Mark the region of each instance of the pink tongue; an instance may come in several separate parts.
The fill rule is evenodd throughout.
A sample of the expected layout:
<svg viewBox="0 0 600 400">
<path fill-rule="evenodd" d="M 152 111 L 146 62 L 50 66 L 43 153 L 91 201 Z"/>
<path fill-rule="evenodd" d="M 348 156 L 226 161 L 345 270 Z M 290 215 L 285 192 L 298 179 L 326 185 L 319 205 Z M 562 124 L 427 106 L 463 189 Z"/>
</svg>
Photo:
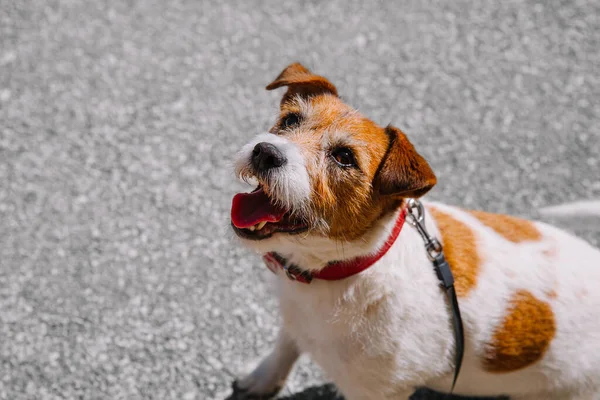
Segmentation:
<svg viewBox="0 0 600 400">
<path fill-rule="evenodd" d="M 251 193 L 239 193 L 235 195 L 232 202 L 231 215 L 231 219 L 234 225 L 238 228 L 247 228 L 264 221 L 271 222 L 276 222 L 282 219 L 283 215 L 285 214 L 285 210 L 271 204 L 270 200 L 261 188 Z"/>
</svg>

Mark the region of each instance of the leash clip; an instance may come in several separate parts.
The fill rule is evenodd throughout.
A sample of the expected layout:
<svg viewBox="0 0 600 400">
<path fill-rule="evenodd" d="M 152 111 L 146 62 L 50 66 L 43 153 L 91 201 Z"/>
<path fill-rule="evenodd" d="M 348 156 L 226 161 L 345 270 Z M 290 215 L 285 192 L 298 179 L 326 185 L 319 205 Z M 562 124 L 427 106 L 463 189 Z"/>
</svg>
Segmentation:
<svg viewBox="0 0 600 400">
<path fill-rule="evenodd" d="M 424 208 L 421 202 L 415 199 L 408 199 L 407 215 L 409 224 L 416 228 L 418 232 L 421 236 L 425 243 L 425 247 L 429 259 L 433 262 L 441 256 L 443 257 L 442 246 L 440 242 L 437 239 L 430 236 L 425 227 L 425 215 Z"/>
<path fill-rule="evenodd" d="M 449 265 L 445 258 L 442 245 L 437 238 L 430 236 L 425 227 L 425 211 L 421 202 L 416 199 L 409 199 L 406 212 L 409 224 L 416 228 L 417 231 L 423 239 L 428 258 L 432 262 L 437 277 L 445 291 L 453 316 L 453 326 L 456 350 L 455 357 L 455 366 L 454 377 L 450 393 L 453 391 L 460 372 L 464 351 L 464 332 L 460 310 L 454 286 L 454 279 Z"/>
</svg>

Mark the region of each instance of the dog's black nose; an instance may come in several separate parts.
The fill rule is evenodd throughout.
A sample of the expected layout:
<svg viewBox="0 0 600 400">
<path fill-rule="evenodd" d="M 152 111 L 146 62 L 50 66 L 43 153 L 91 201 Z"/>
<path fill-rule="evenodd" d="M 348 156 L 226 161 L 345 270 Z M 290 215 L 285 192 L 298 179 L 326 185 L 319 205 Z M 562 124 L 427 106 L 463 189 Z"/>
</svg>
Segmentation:
<svg viewBox="0 0 600 400">
<path fill-rule="evenodd" d="M 273 144 L 265 142 L 260 142 L 254 148 L 252 154 L 252 165 L 259 171 L 263 171 L 282 166 L 287 162 L 287 160 L 283 153 Z"/>
</svg>

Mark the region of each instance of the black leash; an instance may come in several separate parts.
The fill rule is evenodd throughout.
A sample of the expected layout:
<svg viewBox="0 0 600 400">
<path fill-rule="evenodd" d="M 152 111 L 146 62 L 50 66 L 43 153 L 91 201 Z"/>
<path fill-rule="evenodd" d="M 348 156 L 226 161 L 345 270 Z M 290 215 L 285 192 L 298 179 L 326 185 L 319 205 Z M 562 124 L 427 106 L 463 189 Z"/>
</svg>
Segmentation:
<svg viewBox="0 0 600 400">
<path fill-rule="evenodd" d="M 464 333 L 462 319 L 454 285 L 454 279 L 450 267 L 445 258 L 441 244 L 436 238 L 432 238 L 428 233 L 425 227 L 425 215 L 423 206 L 417 199 L 411 199 L 408 201 L 407 216 L 407 222 L 417 229 L 424 241 L 427 254 L 433 265 L 437 276 L 444 290 L 452 311 L 452 318 L 455 341 L 455 364 L 454 377 L 450 393 L 452 393 L 459 375 L 462 363 L 464 352 Z"/>
</svg>

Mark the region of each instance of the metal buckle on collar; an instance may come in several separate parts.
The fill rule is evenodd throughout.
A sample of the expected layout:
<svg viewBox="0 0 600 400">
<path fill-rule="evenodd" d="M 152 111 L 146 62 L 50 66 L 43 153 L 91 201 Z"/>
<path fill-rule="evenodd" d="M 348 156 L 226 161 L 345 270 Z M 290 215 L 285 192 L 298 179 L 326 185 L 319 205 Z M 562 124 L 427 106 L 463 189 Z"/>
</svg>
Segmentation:
<svg viewBox="0 0 600 400">
<path fill-rule="evenodd" d="M 297 278 L 290 270 L 290 266 L 286 264 L 283 264 L 283 268 L 286 274 L 286 275 L 290 280 L 295 281 L 297 280 Z"/>
<path fill-rule="evenodd" d="M 288 279 L 292 281 L 296 281 L 304 283 L 311 283 L 313 278 L 312 274 L 308 271 L 303 270 L 297 266 L 289 262 L 281 256 L 277 255 L 278 260 Z"/>
</svg>

